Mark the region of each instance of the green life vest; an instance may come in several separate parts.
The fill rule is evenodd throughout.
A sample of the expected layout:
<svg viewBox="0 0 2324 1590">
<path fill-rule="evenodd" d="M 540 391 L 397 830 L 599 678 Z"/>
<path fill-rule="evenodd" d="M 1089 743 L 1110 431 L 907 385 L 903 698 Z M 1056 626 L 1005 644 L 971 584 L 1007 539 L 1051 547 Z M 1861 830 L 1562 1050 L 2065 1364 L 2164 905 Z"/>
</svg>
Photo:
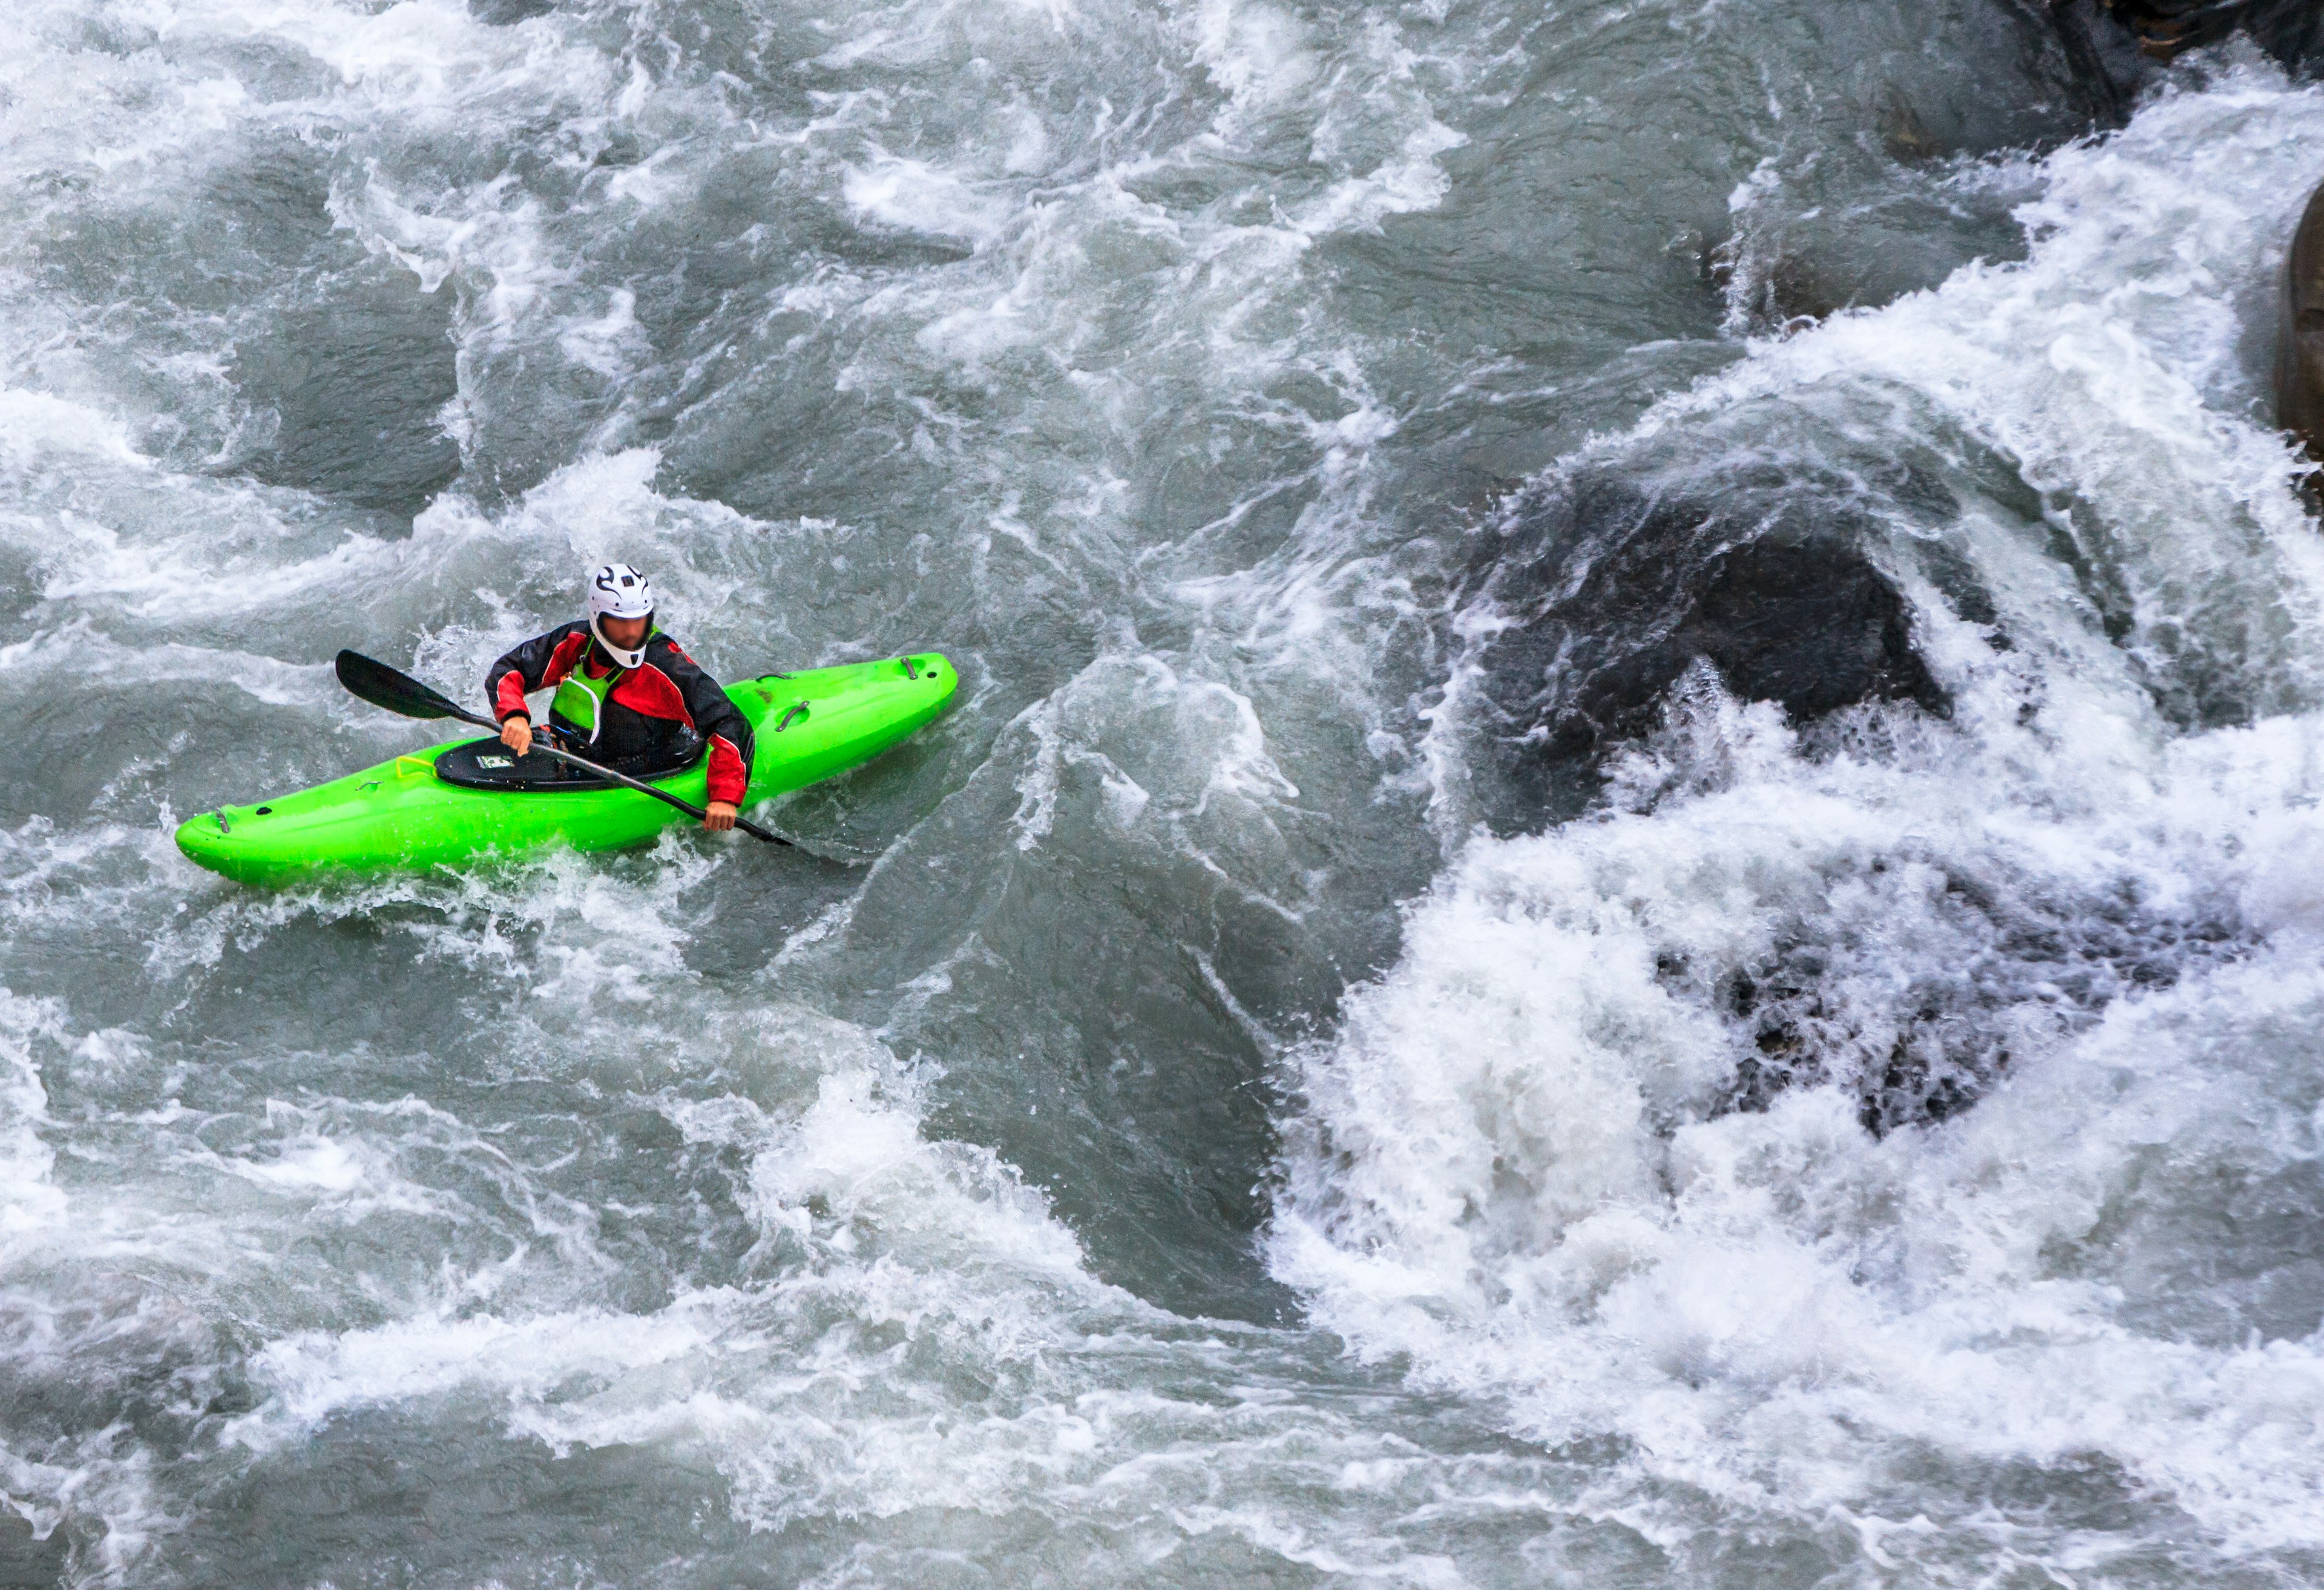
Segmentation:
<svg viewBox="0 0 2324 1590">
<path fill-rule="evenodd" d="M 586 734 L 586 743 L 595 743 L 602 727 L 602 703 L 627 672 L 616 666 L 600 678 L 591 679 L 586 674 L 586 663 L 595 647 L 594 638 L 566 678 L 558 684 L 551 703 L 551 714 Z M 650 628 L 644 645 L 649 647 L 662 632 L 655 626 Z"/>
</svg>

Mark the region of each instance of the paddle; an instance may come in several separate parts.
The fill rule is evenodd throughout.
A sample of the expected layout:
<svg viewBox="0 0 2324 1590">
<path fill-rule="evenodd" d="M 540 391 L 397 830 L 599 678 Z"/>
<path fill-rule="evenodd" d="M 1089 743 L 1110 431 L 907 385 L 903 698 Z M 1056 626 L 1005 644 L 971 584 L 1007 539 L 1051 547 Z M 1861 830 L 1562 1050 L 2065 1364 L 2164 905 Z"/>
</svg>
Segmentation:
<svg viewBox="0 0 2324 1590">
<path fill-rule="evenodd" d="M 411 676 L 350 649 L 338 652 L 335 668 L 340 683 L 352 694 L 377 706 L 413 719 L 456 719 L 498 733 L 500 726 L 491 719 L 468 711 Z M 703 810 L 663 790 L 552 746 L 545 733 L 535 736 L 532 748 L 555 759 L 659 800 L 698 820 L 706 816 Z M 793 841 L 737 816 L 735 828 L 762 841 L 796 849 Z"/>
</svg>

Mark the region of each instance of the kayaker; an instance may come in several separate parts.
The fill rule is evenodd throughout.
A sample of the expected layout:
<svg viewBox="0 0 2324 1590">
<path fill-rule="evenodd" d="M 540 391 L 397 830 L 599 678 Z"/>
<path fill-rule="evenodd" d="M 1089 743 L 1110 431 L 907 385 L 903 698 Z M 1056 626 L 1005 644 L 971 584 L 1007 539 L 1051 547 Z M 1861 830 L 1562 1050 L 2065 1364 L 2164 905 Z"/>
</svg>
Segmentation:
<svg viewBox="0 0 2324 1590">
<path fill-rule="evenodd" d="M 707 785 L 704 829 L 721 832 L 733 829 L 746 789 L 753 749 L 752 727 L 719 685 L 653 623 L 653 601 L 647 577 L 629 565 L 610 564 L 596 569 L 586 581 L 589 615 L 523 642 L 500 657 L 486 674 L 486 694 L 502 725 L 501 739 L 521 757 L 530 752 L 534 731 L 526 695 L 554 688 L 548 729 L 565 749 L 638 777 L 687 765 L 707 740 Z"/>
</svg>

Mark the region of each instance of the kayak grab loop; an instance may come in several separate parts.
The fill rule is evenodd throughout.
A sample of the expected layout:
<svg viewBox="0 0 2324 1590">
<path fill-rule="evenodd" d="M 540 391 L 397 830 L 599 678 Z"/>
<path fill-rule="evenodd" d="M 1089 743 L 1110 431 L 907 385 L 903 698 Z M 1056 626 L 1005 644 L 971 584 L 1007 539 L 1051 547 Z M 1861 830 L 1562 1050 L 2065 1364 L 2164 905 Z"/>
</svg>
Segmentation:
<svg viewBox="0 0 2324 1590">
<path fill-rule="evenodd" d="M 774 727 L 774 732 L 779 733 L 788 728 L 795 720 L 808 713 L 808 704 L 800 701 L 786 711 Z"/>
<path fill-rule="evenodd" d="M 915 659 L 908 655 L 902 660 L 908 678 L 916 681 L 919 677 Z"/>
</svg>

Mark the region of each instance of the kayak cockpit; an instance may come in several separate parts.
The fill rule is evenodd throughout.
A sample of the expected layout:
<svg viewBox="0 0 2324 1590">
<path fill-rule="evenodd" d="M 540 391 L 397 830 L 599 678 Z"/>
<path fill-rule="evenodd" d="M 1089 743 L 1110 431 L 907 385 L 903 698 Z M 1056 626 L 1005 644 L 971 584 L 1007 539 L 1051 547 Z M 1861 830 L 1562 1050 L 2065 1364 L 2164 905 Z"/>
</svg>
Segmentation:
<svg viewBox="0 0 2324 1590">
<path fill-rule="evenodd" d="M 578 793 L 619 787 L 614 782 L 583 773 L 535 749 L 520 758 L 496 739 L 479 739 L 449 748 L 434 758 L 433 767 L 438 778 L 459 787 L 501 793 Z M 637 778 L 658 779 L 686 771 L 703 760 L 705 743 L 690 736 L 691 742 L 683 756 L 661 765 L 642 768 L 621 767 L 617 769 Z"/>
</svg>

